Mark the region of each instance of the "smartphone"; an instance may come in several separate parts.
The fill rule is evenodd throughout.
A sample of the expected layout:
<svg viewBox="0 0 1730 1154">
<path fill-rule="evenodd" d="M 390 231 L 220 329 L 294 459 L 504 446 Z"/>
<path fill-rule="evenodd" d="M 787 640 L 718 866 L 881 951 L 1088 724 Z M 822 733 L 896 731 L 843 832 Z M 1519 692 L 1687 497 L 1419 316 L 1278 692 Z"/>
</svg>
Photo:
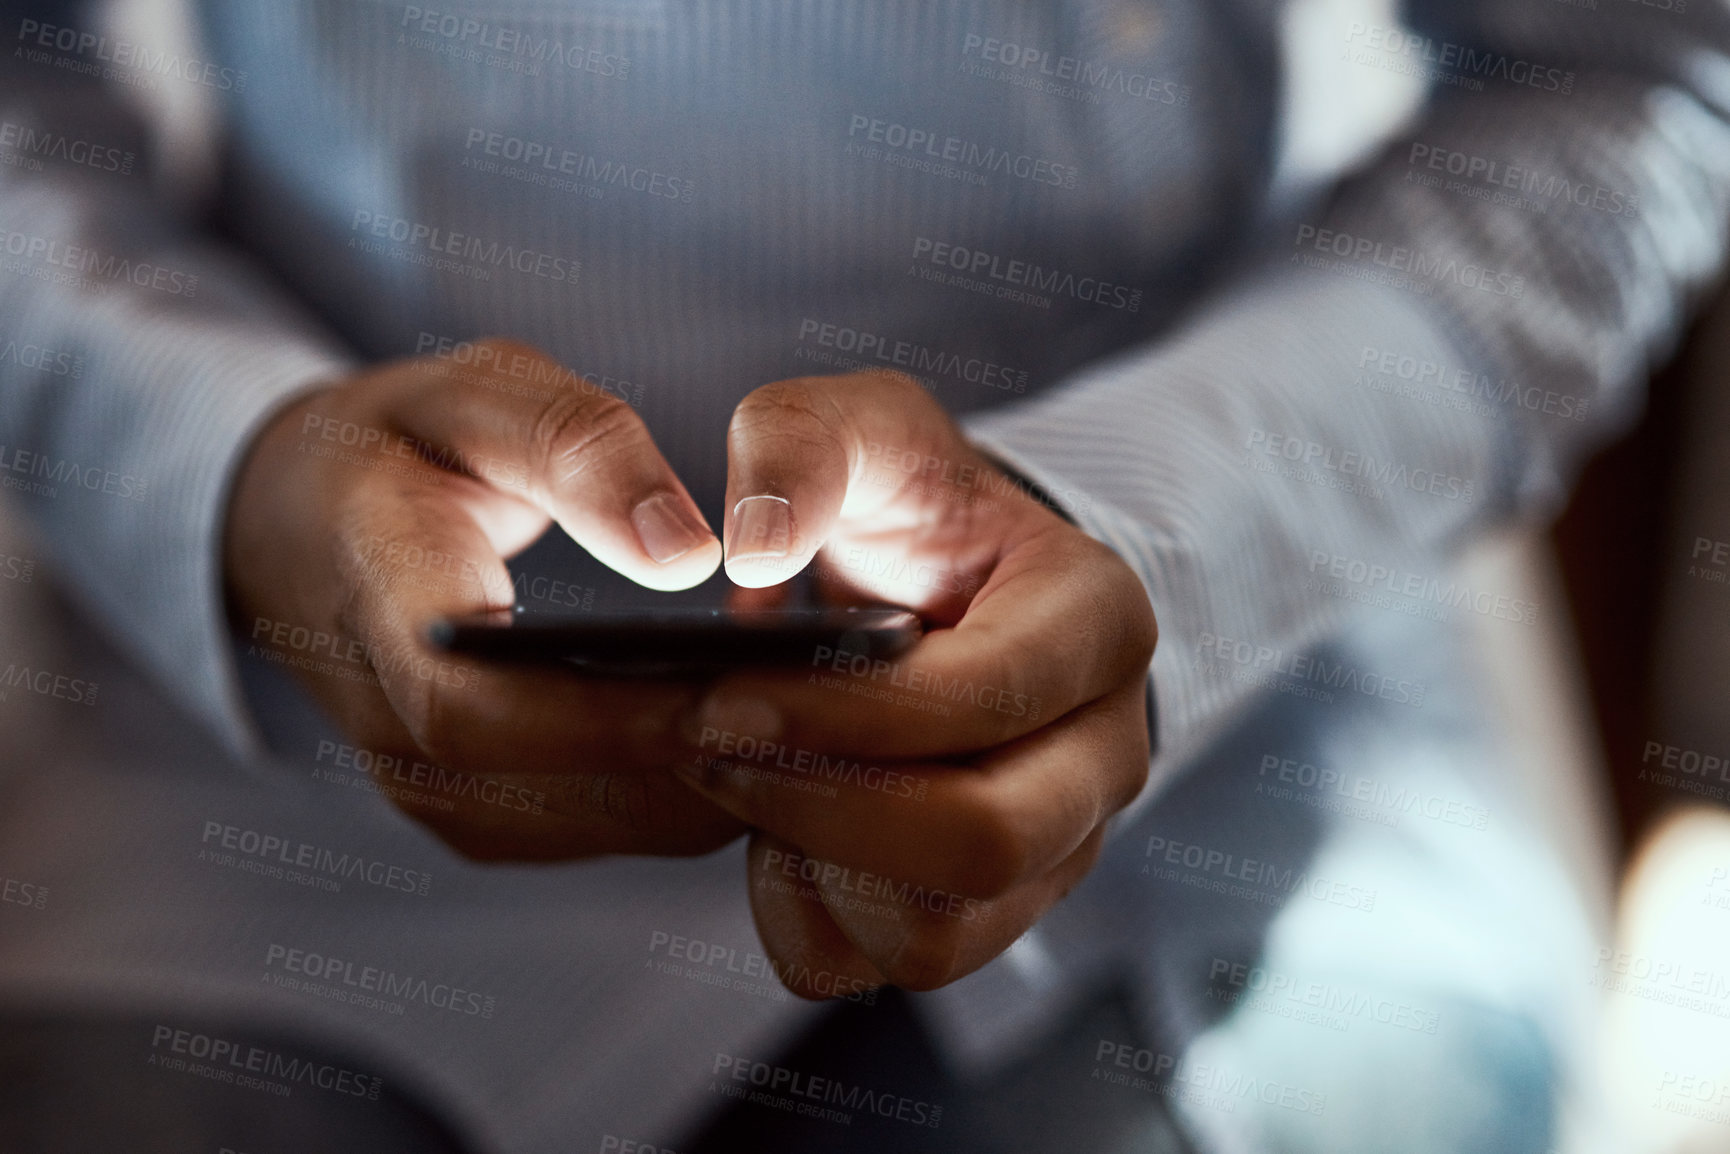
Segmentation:
<svg viewBox="0 0 1730 1154">
<path fill-rule="evenodd" d="M 831 662 L 840 654 L 874 660 L 894 658 L 909 649 L 923 634 L 921 619 L 907 610 L 885 607 L 811 608 L 743 610 L 692 608 L 557 615 L 525 614 L 520 607 L 511 613 L 439 620 L 427 632 L 432 643 L 445 651 L 498 661 L 576 666 L 585 671 L 616 675 L 661 676 L 746 668 L 805 667 L 816 661 Z"/>
</svg>

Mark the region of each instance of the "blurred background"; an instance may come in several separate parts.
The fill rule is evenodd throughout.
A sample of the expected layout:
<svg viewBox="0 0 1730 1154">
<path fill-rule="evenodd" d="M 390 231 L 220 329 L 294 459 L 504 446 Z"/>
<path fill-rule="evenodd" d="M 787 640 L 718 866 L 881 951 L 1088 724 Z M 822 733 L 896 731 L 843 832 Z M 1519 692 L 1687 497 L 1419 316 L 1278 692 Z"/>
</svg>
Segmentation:
<svg viewBox="0 0 1730 1154">
<path fill-rule="evenodd" d="M 1598 895 L 1599 974 L 1639 979 L 1642 961 L 1663 960 L 1681 973 L 1704 974 L 1702 993 L 1730 1016 L 1730 913 L 1730 391 L 1730 293 L 1725 293 L 1698 320 L 1672 363 L 1654 378 L 1644 416 L 1635 427 L 1593 459 L 1555 525 L 1511 531 L 1477 545 L 1462 563 L 1472 587 L 1497 589 L 1540 606 L 1535 629 L 1514 629 L 1486 616 L 1468 614 L 1478 666 L 1505 732 L 1528 764 L 1554 839 Z M 1586 1091 L 1561 1128 L 1558 1153 L 1700 1154 L 1730 1150 L 1730 1018 L 1668 1003 L 1644 986 L 1605 981 L 1601 1004 L 1599 1101 Z M 45 714 L 39 727 L 0 726 L 0 764 L 51 748 L 67 757 L 122 747 L 148 748 L 166 764 L 195 748 L 145 680 L 131 673 L 56 595 L 50 564 L 32 583 L 0 583 L 0 645 L 50 667 L 117 669 L 103 679 L 104 709 L 91 719 Z M 166 136 L 168 163 L 189 198 L 211 174 L 210 113 L 197 86 L 167 86 L 146 97 Z M 175 0 L 128 3 L 124 20 L 150 23 L 152 43 L 187 35 L 185 12 Z M 1370 100 L 1347 94 L 1376 118 L 1409 109 L 1411 92 L 1382 72 L 1355 79 L 1390 86 Z M 15 508 L 0 499 L 0 555 L 34 556 Z M 1557 981 L 1581 981 L 1583 972 L 1569 969 Z M 1310 5 L 1320 20 L 1328 3 Z"/>
</svg>

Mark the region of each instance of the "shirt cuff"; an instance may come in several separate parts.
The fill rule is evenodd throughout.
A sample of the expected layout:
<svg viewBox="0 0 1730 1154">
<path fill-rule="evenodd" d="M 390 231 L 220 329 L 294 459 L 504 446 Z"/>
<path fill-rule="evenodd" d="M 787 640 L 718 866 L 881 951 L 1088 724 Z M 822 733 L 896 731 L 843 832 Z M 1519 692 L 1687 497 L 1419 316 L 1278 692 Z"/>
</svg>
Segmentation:
<svg viewBox="0 0 1730 1154">
<path fill-rule="evenodd" d="M 1255 693 L 1257 678 L 1228 676 L 1199 659 L 1209 638 L 1251 639 L 1259 652 L 1299 653 L 1342 627 L 1351 606 L 1305 579 L 1317 550 L 1414 566 L 1432 566 L 1465 532 L 1512 507 L 1519 438 L 1501 421 L 1448 405 L 1445 388 L 1432 398 L 1379 391 L 1365 360 L 1367 350 L 1397 350 L 1401 359 L 1476 372 L 1486 368 L 1457 341 L 1434 303 L 1366 283 L 1305 272 L 1272 275 L 1218 301 L 1168 340 L 1113 357 L 1022 403 L 970 415 L 962 422 L 970 441 L 1042 491 L 1088 534 L 1114 550 L 1141 578 L 1159 620 L 1161 638 L 1149 679 L 1159 738 L 1147 788 L 1125 814 L 1132 817 L 1222 732 Z M 1366 495 L 1366 478 L 1318 470 L 1292 477 L 1256 449 L 1276 441 L 1328 448 L 1328 461 L 1376 462 L 1394 478 Z M 1419 475 L 1469 479 L 1468 499 L 1450 500 L 1397 480 Z"/>
</svg>

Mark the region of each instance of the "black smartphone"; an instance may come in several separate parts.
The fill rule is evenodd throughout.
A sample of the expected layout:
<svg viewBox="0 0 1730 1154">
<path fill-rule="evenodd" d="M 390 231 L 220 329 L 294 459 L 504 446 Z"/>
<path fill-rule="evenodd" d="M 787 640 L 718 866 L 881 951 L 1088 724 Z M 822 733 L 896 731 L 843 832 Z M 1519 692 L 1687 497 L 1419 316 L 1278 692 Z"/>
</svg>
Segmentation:
<svg viewBox="0 0 1730 1154">
<path fill-rule="evenodd" d="M 872 660 L 890 659 L 908 650 L 924 632 L 918 616 L 903 609 L 867 607 L 741 610 L 692 608 L 557 615 L 521 612 L 441 620 L 427 631 L 433 644 L 449 652 L 498 661 L 572 665 L 584 670 L 612 675 L 659 676 L 722 671 L 735 668 L 798 667 L 862 657 Z"/>
</svg>

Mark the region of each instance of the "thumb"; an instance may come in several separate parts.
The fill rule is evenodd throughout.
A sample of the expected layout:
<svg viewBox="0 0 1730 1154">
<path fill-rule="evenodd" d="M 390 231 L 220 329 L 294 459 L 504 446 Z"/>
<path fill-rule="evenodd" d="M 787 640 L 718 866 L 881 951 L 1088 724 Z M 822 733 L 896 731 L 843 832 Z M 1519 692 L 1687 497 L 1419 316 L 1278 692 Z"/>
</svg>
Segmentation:
<svg viewBox="0 0 1730 1154">
<path fill-rule="evenodd" d="M 802 570 L 835 532 L 841 518 L 875 514 L 896 499 L 897 491 L 872 484 L 864 469 L 870 456 L 887 444 L 924 455 L 959 438 L 948 416 L 915 381 L 895 373 L 866 372 L 830 377 L 799 378 L 763 386 L 747 396 L 735 410 L 728 433 L 729 468 L 724 531 L 725 567 L 730 580 L 743 587 L 760 588 L 784 582 Z"/>
</svg>

